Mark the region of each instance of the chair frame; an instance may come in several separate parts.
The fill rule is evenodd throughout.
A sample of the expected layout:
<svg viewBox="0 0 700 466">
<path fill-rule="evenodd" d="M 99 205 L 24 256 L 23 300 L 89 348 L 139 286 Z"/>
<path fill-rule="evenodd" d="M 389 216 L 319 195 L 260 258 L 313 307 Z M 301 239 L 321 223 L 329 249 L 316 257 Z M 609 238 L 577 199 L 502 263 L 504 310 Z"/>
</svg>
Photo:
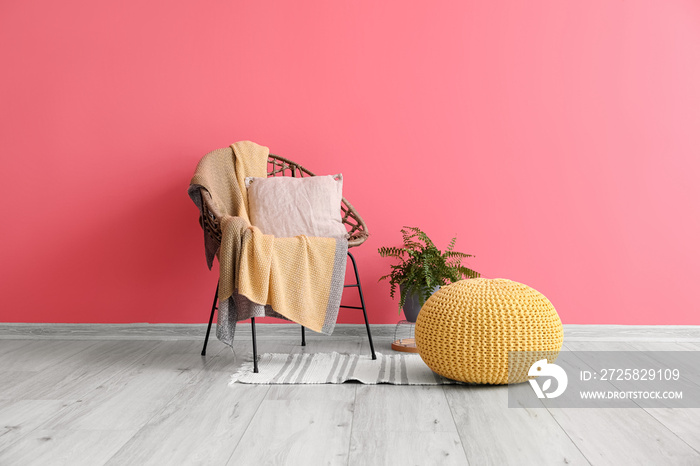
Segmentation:
<svg viewBox="0 0 700 466">
<path fill-rule="evenodd" d="M 362 244 L 369 236 L 366 224 L 351 204 L 343 196 L 341 204 L 342 223 L 348 228 L 348 248 L 356 247 Z M 268 158 L 268 177 L 279 176 L 290 176 L 294 177 L 315 176 L 312 172 L 298 164 L 278 155 L 270 154 Z M 219 219 L 210 202 L 211 197 L 204 189 L 200 189 L 202 214 L 199 220 L 200 224 L 207 234 L 217 242 L 221 243 L 221 231 Z M 374 347 L 359 275 L 355 259 L 348 250 L 348 255 L 351 260 L 356 280 L 355 284 L 346 284 L 344 288 L 354 287 L 358 289 L 361 306 L 355 306 L 339 305 L 343 308 L 362 310 L 371 351 L 372 359 L 376 359 Z M 217 284 L 201 356 L 205 356 L 208 341 L 215 311 L 217 310 L 219 284 L 217 279 Z M 258 374 L 257 348 L 255 318 L 251 318 L 252 341 L 253 351 L 254 372 Z M 301 346 L 306 346 L 305 327 L 301 325 Z"/>
</svg>

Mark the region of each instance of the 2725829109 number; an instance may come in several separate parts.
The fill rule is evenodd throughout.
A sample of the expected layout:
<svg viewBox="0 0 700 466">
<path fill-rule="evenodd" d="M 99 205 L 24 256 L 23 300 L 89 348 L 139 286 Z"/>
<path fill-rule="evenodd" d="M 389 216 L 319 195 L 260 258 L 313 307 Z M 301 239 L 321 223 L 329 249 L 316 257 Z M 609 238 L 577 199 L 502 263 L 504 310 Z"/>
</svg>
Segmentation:
<svg viewBox="0 0 700 466">
<path fill-rule="evenodd" d="M 679 380 L 680 376 L 680 372 L 679 369 L 629 369 L 612 368 L 608 369 L 600 369 L 600 380 L 605 381 L 627 381 L 631 380 L 638 381 L 642 381 L 647 380 L 652 381 L 656 380 L 661 381 Z"/>
</svg>

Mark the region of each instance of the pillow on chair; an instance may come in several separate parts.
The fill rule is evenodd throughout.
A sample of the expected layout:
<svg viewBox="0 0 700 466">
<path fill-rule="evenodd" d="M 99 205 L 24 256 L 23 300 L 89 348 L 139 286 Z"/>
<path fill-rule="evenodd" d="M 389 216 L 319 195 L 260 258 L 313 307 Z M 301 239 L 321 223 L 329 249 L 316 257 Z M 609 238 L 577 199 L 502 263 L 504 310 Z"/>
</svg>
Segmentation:
<svg viewBox="0 0 700 466">
<path fill-rule="evenodd" d="M 257 178 L 253 177 L 246 178 L 245 183 L 248 190 L 248 201 L 251 224 L 257 227 L 265 234 L 271 234 L 277 237 L 291 237 L 301 235 L 313 237 L 347 237 L 347 231 L 342 222 L 341 212 L 342 190 L 342 174 L 331 176 L 315 176 L 302 178 L 284 177 Z"/>
</svg>

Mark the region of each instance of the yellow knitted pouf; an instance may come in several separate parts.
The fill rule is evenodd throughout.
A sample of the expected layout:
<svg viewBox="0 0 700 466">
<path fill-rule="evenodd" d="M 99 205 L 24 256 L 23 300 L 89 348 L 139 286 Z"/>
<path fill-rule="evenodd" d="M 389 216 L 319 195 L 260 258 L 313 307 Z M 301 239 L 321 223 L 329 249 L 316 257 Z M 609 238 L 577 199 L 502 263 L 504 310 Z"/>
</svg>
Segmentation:
<svg viewBox="0 0 700 466">
<path fill-rule="evenodd" d="M 556 310 L 547 298 L 537 291 L 523 284 L 505 279 L 491 279 L 477 278 L 464 280 L 443 287 L 429 298 L 420 311 L 415 326 L 416 344 L 420 355 L 426 364 L 435 372 L 450 379 L 471 383 L 502 384 L 509 383 L 508 351 L 525 351 L 534 353 L 517 353 L 512 361 L 510 383 L 519 383 L 528 379 L 527 373 L 532 363 L 545 358 L 551 363 L 556 359 L 563 342 L 563 328 Z"/>
</svg>

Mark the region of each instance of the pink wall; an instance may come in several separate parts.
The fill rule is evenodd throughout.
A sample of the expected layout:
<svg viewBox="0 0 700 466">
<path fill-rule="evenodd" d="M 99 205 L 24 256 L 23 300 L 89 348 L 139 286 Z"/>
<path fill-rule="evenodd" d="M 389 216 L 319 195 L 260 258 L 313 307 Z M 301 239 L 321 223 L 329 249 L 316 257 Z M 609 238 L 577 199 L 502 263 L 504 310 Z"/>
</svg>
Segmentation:
<svg viewBox="0 0 700 466">
<path fill-rule="evenodd" d="M 565 323 L 700 324 L 696 292 L 700 283 L 700 182 L 700 5 L 696 0 L 431 2 L 384 1 L 336 2 L 135 1 L 111 2 L 29 0 L 6 2 L 0 7 L 0 114 L 2 237 L 0 248 L 0 322 L 204 322 L 216 278 L 205 266 L 196 210 L 185 194 L 196 161 L 208 151 L 242 139 L 252 139 L 323 174 L 342 171 L 347 195 L 369 223 L 372 237 L 357 252 L 373 323 L 395 323 L 399 318 L 385 283 L 376 284 L 389 265 L 377 256 L 377 246 L 397 244 L 401 225 L 421 225 L 442 247 L 456 233 L 458 249 L 478 255 L 470 264 L 490 277 L 506 277 L 529 284 L 550 297 Z M 360 322 L 351 311 L 344 311 L 341 322 Z"/>
</svg>

